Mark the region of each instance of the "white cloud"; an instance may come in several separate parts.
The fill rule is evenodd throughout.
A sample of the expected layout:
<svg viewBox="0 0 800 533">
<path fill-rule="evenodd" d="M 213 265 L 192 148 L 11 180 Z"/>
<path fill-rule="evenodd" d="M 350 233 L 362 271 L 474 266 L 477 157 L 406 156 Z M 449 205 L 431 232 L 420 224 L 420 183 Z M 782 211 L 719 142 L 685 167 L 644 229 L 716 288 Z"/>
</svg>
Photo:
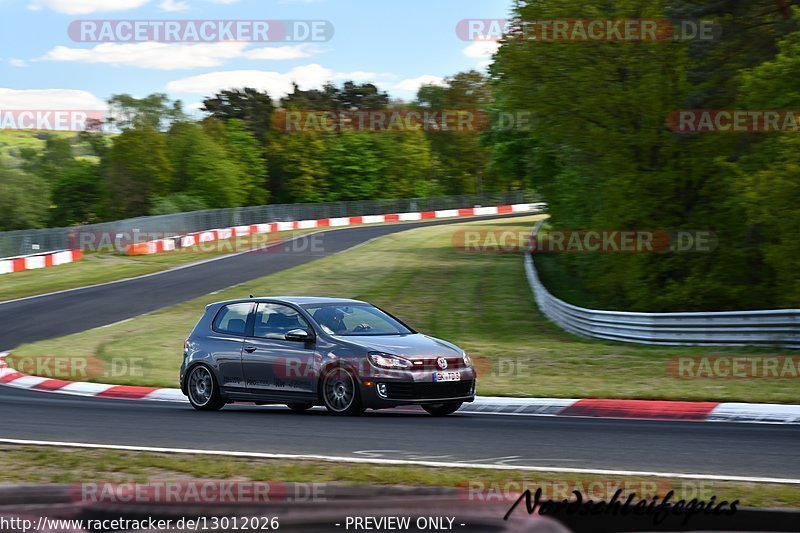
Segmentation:
<svg viewBox="0 0 800 533">
<path fill-rule="evenodd" d="M 5 88 L 0 88 L 0 109 L 7 109 L 86 110 L 106 110 L 107 104 L 89 92 L 81 90 L 57 89 L 47 89 L 21 90 Z"/>
<path fill-rule="evenodd" d="M 374 82 L 378 77 L 382 77 L 383 75 L 372 72 L 362 71 L 353 71 L 351 72 L 344 72 L 336 73 L 332 76 L 331 80 L 342 80 L 358 82 Z"/>
<path fill-rule="evenodd" d="M 496 52 L 500 45 L 497 41 L 474 41 L 463 49 L 462 52 L 465 56 L 475 58 L 482 58 L 491 57 Z"/>
<path fill-rule="evenodd" d="M 423 75 L 416 78 L 405 79 L 393 85 L 392 88 L 400 91 L 416 93 L 417 90 L 423 85 L 444 85 L 445 83 L 443 77 L 431 75 Z"/>
<path fill-rule="evenodd" d="M 102 43 L 90 48 L 73 48 L 65 46 L 56 46 L 39 60 L 50 61 L 77 62 L 165 70 L 186 69 L 221 66 L 226 60 L 238 59 L 269 60 L 283 60 L 309 57 L 322 51 L 305 45 L 290 45 L 271 47 L 265 47 L 248 50 L 249 43 L 241 42 L 196 43 L 173 43 L 143 42 L 141 43 Z"/>
<path fill-rule="evenodd" d="M 247 44 L 229 42 L 196 44 L 146 42 L 129 44 L 103 43 L 90 48 L 72 48 L 64 46 L 57 46 L 40 59 L 48 61 L 57 61 L 78 62 L 168 70 L 220 66 L 224 60 L 241 56 Z"/>
<path fill-rule="evenodd" d="M 27 7 L 35 11 L 47 8 L 57 12 L 71 15 L 88 14 L 98 12 L 123 11 L 140 7 L 150 2 L 150 0 L 35 0 Z"/>
<path fill-rule="evenodd" d="M 318 64 L 310 64 L 293 68 L 286 73 L 258 70 L 239 70 L 214 72 L 175 80 L 167 84 L 166 90 L 170 92 L 208 95 L 225 89 L 249 87 L 268 92 L 273 98 L 284 96 L 292 91 L 292 82 L 296 82 L 302 90 L 307 90 L 320 87 L 328 81 L 340 79 L 354 79 L 357 72 L 351 73 L 343 72 L 335 73 L 331 70 Z"/>
<path fill-rule="evenodd" d="M 188 3 L 184 1 L 178 0 L 162 0 L 158 7 L 161 11 L 166 12 L 174 12 L 185 11 L 191 8 Z"/>
<path fill-rule="evenodd" d="M 12 66 L 17 67 L 27 67 L 28 63 L 24 60 L 16 58 L 11 58 L 13 59 L 9 59 L 9 62 Z"/>
<path fill-rule="evenodd" d="M 286 60 L 304 58 L 319 54 L 323 52 L 323 50 L 302 44 L 300 45 L 268 46 L 247 51 L 243 53 L 243 57 L 256 60 Z"/>
</svg>

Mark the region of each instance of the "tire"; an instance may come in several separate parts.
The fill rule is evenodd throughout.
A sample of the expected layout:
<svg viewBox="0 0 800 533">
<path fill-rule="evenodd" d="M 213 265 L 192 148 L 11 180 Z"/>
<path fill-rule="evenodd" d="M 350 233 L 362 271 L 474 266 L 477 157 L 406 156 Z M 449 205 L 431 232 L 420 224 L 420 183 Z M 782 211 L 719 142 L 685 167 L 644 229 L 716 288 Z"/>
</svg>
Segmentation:
<svg viewBox="0 0 800 533">
<path fill-rule="evenodd" d="M 326 371 L 322 378 L 321 385 L 321 396 L 323 403 L 328 411 L 334 415 L 349 416 L 356 416 L 362 414 L 365 410 L 361 402 L 358 384 L 357 380 L 352 372 L 342 367 L 335 367 Z"/>
<path fill-rule="evenodd" d="M 312 408 L 315 404 L 307 403 L 287 403 L 286 405 L 292 410 L 298 412 L 303 412 L 308 410 Z"/>
<path fill-rule="evenodd" d="M 195 409 L 203 411 L 211 411 L 221 409 L 226 403 L 220 395 L 219 388 L 211 370 L 202 364 L 198 364 L 190 370 L 186 385 L 187 395 L 191 404 Z"/>
<path fill-rule="evenodd" d="M 453 402 L 449 403 L 433 404 L 428 404 L 422 405 L 423 409 L 427 412 L 433 416 L 445 416 L 453 413 L 459 409 L 462 406 L 463 402 Z"/>
</svg>

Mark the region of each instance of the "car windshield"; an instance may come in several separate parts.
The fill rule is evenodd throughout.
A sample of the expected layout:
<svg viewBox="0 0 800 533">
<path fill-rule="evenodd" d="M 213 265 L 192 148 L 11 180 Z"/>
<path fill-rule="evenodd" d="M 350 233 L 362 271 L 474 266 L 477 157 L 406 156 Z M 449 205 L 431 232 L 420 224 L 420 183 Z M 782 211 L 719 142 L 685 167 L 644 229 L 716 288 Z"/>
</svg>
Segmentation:
<svg viewBox="0 0 800 533">
<path fill-rule="evenodd" d="M 404 335 L 414 333 L 395 319 L 379 309 L 367 304 L 309 304 L 304 307 L 327 334 L 346 336 L 393 335 Z"/>
</svg>

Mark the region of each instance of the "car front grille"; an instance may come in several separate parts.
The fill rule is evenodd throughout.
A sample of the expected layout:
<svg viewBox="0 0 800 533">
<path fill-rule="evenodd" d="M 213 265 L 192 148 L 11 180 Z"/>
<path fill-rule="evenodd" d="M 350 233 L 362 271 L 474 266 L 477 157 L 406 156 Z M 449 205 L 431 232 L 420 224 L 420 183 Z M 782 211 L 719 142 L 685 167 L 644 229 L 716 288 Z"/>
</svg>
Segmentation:
<svg viewBox="0 0 800 533">
<path fill-rule="evenodd" d="M 438 364 L 438 358 L 433 358 L 425 358 L 413 360 L 413 370 L 416 371 L 420 370 L 433 371 L 442 371 Z M 447 361 L 447 370 L 458 369 L 467 367 L 464 363 L 463 358 L 459 357 L 454 357 L 452 358 L 445 358 Z"/>
<path fill-rule="evenodd" d="M 387 383 L 387 395 L 389 399 L 431 399 L 461 397 L 470 395 L 474 382 L 471 380 L 465 381 L 437 383 L 432 382 L 426 383 L 405 383 L 399 382 Z"/>
</svg>

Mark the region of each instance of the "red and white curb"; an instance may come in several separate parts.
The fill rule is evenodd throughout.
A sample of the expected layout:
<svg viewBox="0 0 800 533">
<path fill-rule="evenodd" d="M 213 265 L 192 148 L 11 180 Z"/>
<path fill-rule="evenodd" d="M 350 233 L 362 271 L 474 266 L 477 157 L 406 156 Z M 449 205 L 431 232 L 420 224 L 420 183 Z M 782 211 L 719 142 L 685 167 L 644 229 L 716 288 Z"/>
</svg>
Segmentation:
<svg viewBox="0 0 800 533">
<path fill-rule="evenodd" d="M 670 401 L 604 399 L 519 398 L 478 396 L 474 402 L 464 405 L 458 412 L 515 416 L 545 416 L 658 420 L 800 424 L 800 405 Z M 105 384 L 85 382 L 74 382 L 27 375 L 10 368 L 5 361 L 8 352 L 0 353 L 0 385 L 46 392 L 114 399 L 149 400 L 188 403 L 187 399 L 179 389 Z"/>
<path fill-rule="evenodd" d="M 390 223 L 459 217 L 481 216 L 499 214 L 506 214 L 539 211 L 545 207 L 544 202 L 468 208 L 458 209 L 357 216 L 265 223 L 207 230 L 174 237 L 132 244 L 126 248 L 126 255 L 145 255 L 173 251 L 177 248 L 191 247 L 196 245 L 250 235 L 296 230 L 380 223 Z"/>
<path fill-rule="evenodd" d="M 33 376 L 22 373 L 8 366 L 5 359 L 9 354 L 5 352 L 0 354 L 0 384 L 17 388 L 84 396 L 89 396 L 105 398 L 134 399 L 145 399 L 169 401 L 186 401 L 186 398 L 179 389 L 165 389 L 150 387 L 105 384 L 86 382 L 77 382 Z"/>
<path fill-rule="evenodd" d="M 66 264 L 83 259 L 83 252 L 79 250 L 62 250 L 58 251 L 0 259 L 0 274 L 6 274 L 55 266 Z"/>
</svg>

